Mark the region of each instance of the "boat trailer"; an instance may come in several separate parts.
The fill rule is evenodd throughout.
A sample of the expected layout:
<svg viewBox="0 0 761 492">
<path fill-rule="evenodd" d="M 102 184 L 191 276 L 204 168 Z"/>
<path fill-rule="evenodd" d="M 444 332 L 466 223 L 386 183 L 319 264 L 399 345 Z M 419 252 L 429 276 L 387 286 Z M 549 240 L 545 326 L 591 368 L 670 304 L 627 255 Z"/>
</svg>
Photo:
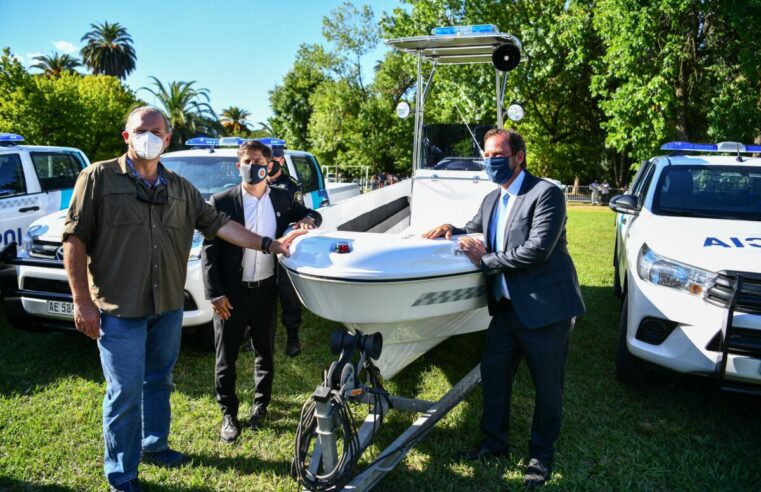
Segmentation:
<svg viewBox="0 0 761 492">
<path fill-rule="evenodd" d="M 434 402 L 391 395 L 383 389 L 377 368 L 371 362 L 379 357 L 382 350 L 382 338 L 379 333 L 366 334 L 335 330 L 331 337 L 331 352 L 340 355 L 337 361 L 332 362 L 323 380 L 303 407 L 296 435 L 296 447 L 291 472 L 305 491 L 368 491 L 397 465 L 416 444 L 424 438 L 443 417 L 474 390 L 481 380 L 480 364 L 475 367 L 440 399 Z M 354 475 L 358 461 L 378 431 L 385 416 L 392 409 L 420 413 L 413 424 L 388 446 L 361 472 Z M 369 404 L 368 414 L 360 426 L 355 427 L 351 405 Z M 367 383 L 359 381 L 363 372 Z"/>
</svg>

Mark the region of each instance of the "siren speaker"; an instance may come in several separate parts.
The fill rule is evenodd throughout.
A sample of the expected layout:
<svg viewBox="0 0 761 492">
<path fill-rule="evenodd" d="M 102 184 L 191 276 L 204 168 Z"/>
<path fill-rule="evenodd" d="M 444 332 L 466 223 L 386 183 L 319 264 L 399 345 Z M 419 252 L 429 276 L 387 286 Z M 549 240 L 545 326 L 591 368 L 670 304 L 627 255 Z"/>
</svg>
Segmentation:
<svg viewBox="0 0 761 492">
<path fill-rule="evenodd" d="M 492 62 L 495 68 L 504 72 L 510 71 L 517 67 L 521 57 L 520 50 L 515 44 L 502 44 L 495 49 L 492 55 Z"/>
</svg>

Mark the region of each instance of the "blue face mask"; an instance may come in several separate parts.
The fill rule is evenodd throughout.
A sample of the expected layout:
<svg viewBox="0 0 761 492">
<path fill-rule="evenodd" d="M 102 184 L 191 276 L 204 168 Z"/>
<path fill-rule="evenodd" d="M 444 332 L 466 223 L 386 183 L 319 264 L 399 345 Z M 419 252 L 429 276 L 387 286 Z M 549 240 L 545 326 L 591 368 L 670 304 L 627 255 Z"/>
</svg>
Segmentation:
<svg viewBox="0 0 761 492">
<path fill-rule="evenodd" d="M 486 157 L 484 160 L 484 170 L 492 181 L 497 184 L 502 184 L 508 181 L 514 171 L 510 167 L 508 157 Z"/>
</svg>

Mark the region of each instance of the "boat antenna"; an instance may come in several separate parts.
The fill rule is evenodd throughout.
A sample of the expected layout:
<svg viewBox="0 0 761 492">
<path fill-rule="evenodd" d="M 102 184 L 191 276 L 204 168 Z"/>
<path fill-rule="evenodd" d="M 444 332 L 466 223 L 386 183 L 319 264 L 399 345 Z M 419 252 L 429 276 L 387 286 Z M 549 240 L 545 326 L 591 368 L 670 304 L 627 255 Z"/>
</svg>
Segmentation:
<svg viewBox="0 0 761 492">
<path fill-rule="evenodd" d="M 450 95 L 449 96 L 450 100 L 454 105 L 461 118 L 463 123 L 466 127 L 473 141 L 478 148 L 480 157 L 483 158 L 484 156 L 484 152 L 467 122 L 455 99 Z M 461 88 L 457 87 L 459 89 L 464 98 L 466 96 L 462 92 Z"/>
</svg>

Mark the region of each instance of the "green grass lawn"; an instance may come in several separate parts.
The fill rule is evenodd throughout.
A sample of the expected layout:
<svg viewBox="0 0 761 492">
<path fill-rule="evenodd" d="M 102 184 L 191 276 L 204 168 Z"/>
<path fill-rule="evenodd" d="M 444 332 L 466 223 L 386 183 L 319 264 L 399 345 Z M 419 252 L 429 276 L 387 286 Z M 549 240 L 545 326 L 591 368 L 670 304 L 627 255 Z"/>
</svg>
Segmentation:
<svg viewBox="0 0 761 492">
<path fill-rule="evenodd" d="M 607 208 L 572 206 L 569 212 L 568 236 L 588 311 L 575 326 L 568 360 L 564 420 L 550 489 L 633 490 L 761 490 L 761 399 L 716 392 L 708 380 L 658 372 L 646 389 L 632 389 L 614 381 L 613 358 L 620 303 L 611 295 L 613 215 Z M 105 490 L 102 468 L 101 406 L 104 386 L 95 343 L 76 334 L 56 333 L 45 335 L 17 331 L 2 321 L 0 325 L 0 490 Z M 182 491 L 199 490 L 298 490 L 288 473 L 299 410 L 321 379 L 322 369 L 332 360 L 327 339 L 335 324 L 307 314 L 302 333 L 305 353 L 293 360 L 283 356 L 283 328 L 278 328 L 275 392 L 267 428 L 257 433 L 245 432 L 236 446 L 219 443 L 220 414 L 213 396 L 213 356 L 185 344 L 176 368 L 171 445 L 193 456 L 193 464 L 172 472 L 143 465 L 140 477 L 148 490 Z M 452 453 L 475 444 L 479 438 L 480 388 L 456 408 L 376 488 L 382 491 L 476 491 L 520 488 L 533 406 L 532 385 L 524 364 L 518 372 L 513 402 L 511 436 L 515 449 L 512 457 L 476 465 L 453 462 Z M 482 332 L 450 339 L 424 356 L 386 385 L 392 393 L 435 400 L 478 363 L 485 337 Z M 363 459 L 367 462 L 414 420 L 411 414 L 391 413 L 386 421 L 379 445 L 370 448 Z M 240 414 L 245 415 L 253 398 L 252 381 L 239 377 L 239 394 L 245 403 Z M 243 353 L 238 374 L 253 374 L 251 353 Z"/>
</svg>

